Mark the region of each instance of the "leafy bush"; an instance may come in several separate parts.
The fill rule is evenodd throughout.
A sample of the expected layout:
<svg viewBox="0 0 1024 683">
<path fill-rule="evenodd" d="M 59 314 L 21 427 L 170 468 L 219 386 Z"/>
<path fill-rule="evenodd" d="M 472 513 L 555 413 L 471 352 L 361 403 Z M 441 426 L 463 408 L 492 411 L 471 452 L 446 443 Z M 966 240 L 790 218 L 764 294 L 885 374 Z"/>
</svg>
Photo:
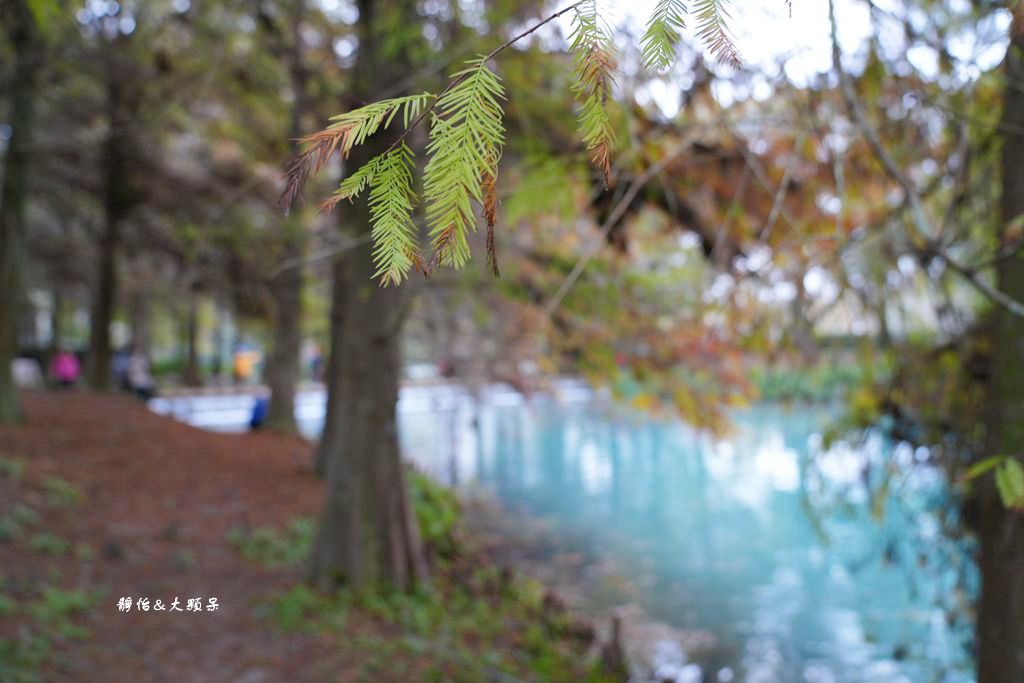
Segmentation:
<svg viewBox="0 0 1024 683">
<path fill-rule="evenodd" d="M 411 467 L 408 478 L 412 508 L 416 517 L 422 539 L 428 553 L 447 559 L 453 557 L 457 551 L 456 531 L 459 515 L 459 502 L 454 492 L 438 483 L 427 475 Z"/>
<path fill-rule="evenodd" d="M 765 367 L 755 368 L 752 372 L 752 379 L 762 400 L 772 402 L 792 402 L 796 401 L 812 403 L 842 398 L 850 389 L 861 383 L 863 372 L 852 364 L 834 363 L 823 363 L 812 367 L 803 368 L 781 367 Z"/>
</svg>

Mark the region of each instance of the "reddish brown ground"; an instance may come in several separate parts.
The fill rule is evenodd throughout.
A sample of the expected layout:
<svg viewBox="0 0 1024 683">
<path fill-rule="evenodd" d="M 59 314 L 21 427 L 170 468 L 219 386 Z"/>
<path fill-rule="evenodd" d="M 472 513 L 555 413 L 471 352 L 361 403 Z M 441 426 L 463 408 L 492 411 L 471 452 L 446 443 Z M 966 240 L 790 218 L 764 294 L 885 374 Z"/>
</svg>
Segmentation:
<svg viewBox="0 0 1024 683">
<path fill-rule="evenodd" d="M 331 679 L 325 644 L 312 636 L 281 632 L 255 615 L 254 605 L 272 592 L 296 581 L 296 570 L 268 570 L 242 558 L 225 538 L 231 527 L 282 524 L 299 515 L 315 516 L 320 502 L 321 486 L 309 473 L 310 447 L 300 439 L 270 434 L 221 435 L 202 431 L 150 413 L 133 398 L 69 392 L 25 394 L 23 401 L 27 421 L 20 427 L 0 427 L 0 456 L 24 458 L 28 468 L 21 484 L 0 489 L 0 498 L 19 496 L 44 515 L 42 526 L 70 542 L 87 542 L 96 552 L 88 562 L 74 557 L 52 558 L 26 550 L 24 543 L 0 543 L 0 573 L 10 585 L 27 582 L 59 567 L 61 576 L 54 582 L 64 587 L 107 588 L 106 597 L 79 620 L 92 631 L 89 640 L 64 642 L 59 648 L 66 664 L 43 673 L 43 681 L 246 681 L 314 681 Z M 179 599 L 217 597 L 220 607 L 216 612 L 118 612 L 119 596 Z M 70 512 L 49 508 L 33 484 L 50 474 L 78 484 L 86 495 L 84 501 Z M 0 632 L 9 636 L 19 627 L 9 619 Z"/>
<path fill-rule="evenodd" d="M 228 539 L 229 531 L 267 526 L 282 528 L 297 517 L 316 517 L 323 487 L 311 474 L 311 446 L 298 438 L 265 433 L 234 435 L 208 433 L 151 413 L 134 398 L 78 392 L 24 394 L 25 424 L 0 428 L 0 523 L 0 580 L 0 683 L 22 682 L 12 674 L 11 642 L 18 643 L 19 668 L 43 682 L 110 683 L 190 682 L 235 683 L 377 682 L 514 680 L 535 682 L 610 680 L 595 666 L 590 628 L 567 619 L 556 597 L 537 593 L 516 571 L 500 570 L 491 561 L 499 554 L 483 536 L 458 534 L 459 552 L 437 571 L 428 593 L 436 597 L 393 611 L 357 604 L 340 615 L 330 602 L 313 603 L 334 620 L 319 628 L 313 612 L 300 612 L 297 630 L 286 631 L 261 614 L 273 597 L 299 585 L 301 567 L 269 569 L 245 557 Z M 74 612 L 72 623 L 88 628 L 88 637 L 70 637 L 42 606 L 47 588 L 102 595 L 89 609 Z M 121 596 L 163 601 L 218 598 L 216 612 L 118 611 Z M 46 486 L 48 476 L 67 480 L 84 493 L 78 505 L 57 506 Z M 43 635 L 53 646 L 26 666 L 23 644 Z M 61 538 L 73 549 L 49 553 L 35 542 L 43 531 Z M 27 506 L 42 518 L 21 523 L 21 533 L 10 532 L 10 521 Z M 26 463 L 19 477 L 9 472 L 14 461 Z"/>
</svg>

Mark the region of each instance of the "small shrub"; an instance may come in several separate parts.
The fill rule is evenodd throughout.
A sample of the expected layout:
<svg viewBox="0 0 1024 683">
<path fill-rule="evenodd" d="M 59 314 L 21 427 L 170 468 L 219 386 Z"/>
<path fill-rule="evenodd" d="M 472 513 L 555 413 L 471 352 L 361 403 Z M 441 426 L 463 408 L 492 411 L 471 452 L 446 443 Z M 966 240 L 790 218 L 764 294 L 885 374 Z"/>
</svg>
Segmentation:
<svg viewBox="0 0 1024 683">
<path fill-rule="evenodd" d="M 17 540 L 22 536 L 23 530 L 22 525 L 17 522 L 11 515 L 0 517 L 0 542 L 8 542 Z"/>
<path fill-rule="evenodd" d="M 77 589 L 66 590 L 56 586 L 47 586 L 43 590 L 40 598 L 29 604 L 28 609 L 36 621 L 47 633 L 56 633 L 66 638 L 80 639 L 88 636 L 88 629 L 74 623 L 73 617 L 84 612 L 96 602 L 84 591 Z"/>
<path fill-rule="evenodd" d="M 26 505 L 17 502 L 11 509 L 8 516 L 17 523 L 22 526 L 31 526 L 37 524 L 40 519 L 38 513 L 34 510 Z"/>
<path fill-rule="evenodd" d="M 23 477 L 25 469 L 25 462 L 23 458 L 0 457 L 0 476 L 14 480 L 19 480 Z"/>
<path fill-rule="evenodd" d="M 247 533 L 239 529 L 232 529 L 228 535 L 229 542 L 240 550 L 243 556 L 271 568 L 298 565 L 307 557 L 311 549 L 316 529 L 314 521 L 308 518 L 297 518 L 289 522 L 282 530 L 271 527 L 261 527 Z"/>
<path fill-rule="evenodd" d="M 6 594 L 0 593 L 0 618 L 13 615 L 17 610 L 17 603 L 14 598 Z"/>
<path fill-rule="evenodd" d="M 410 467 L 408 477 L 412 507 L 417 520 L 422 540 L 429 554 L 435 554 L 443 558 L 449 559 L 455 555 L 457 549 L 456 530 L 460 510 L 458 499 L 452 490 L 441 485 L 425 474 Z"/>
<path fill-rule="evenodd" d="M 35 534 L 28 540 L 27 545 L 31 550 L 51 555 L 64 555 L 68 553 L 69 549 L 69 544 L 64 540 L 58 536 L 50 532 L 43 531 Z"/>
<path fill-rule="evenodd" d="M 326 598 L 303 584 L 298 584 L 288 591 L 272 598 L 267 609 L 267 615 L 282 630 L 328 630 L 343 631 L 345 626 L 347 614 L 351 601 L 349 593 L 343 590 Z"/>
<path fill-rule="evenodd" d="M 84 497 L 84 495 L 79 487 L 68 481 L 58 477 L 47 477 L 42 480 L 41 485 L 47 499 L 47 503 L 53 507 L 59 507 L 68 508 L 75 507 L 80 504 Z"/>
</svg>

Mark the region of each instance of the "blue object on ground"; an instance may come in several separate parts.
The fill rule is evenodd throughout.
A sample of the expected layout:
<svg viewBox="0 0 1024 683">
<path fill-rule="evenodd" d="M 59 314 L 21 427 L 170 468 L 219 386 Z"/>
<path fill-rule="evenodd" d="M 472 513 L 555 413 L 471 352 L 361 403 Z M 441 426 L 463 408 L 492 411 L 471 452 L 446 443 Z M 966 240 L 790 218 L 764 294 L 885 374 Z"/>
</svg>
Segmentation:
<svg viewBox="0 0 1024 683">
<path fill-rule="evenodd" d="M 252 415 L 250 421 L 250 427 L 255 430 L 261 428 L 265 420 L 269 400 L 264 397 L 257 397 L 253 407 Z"/>
</svg>

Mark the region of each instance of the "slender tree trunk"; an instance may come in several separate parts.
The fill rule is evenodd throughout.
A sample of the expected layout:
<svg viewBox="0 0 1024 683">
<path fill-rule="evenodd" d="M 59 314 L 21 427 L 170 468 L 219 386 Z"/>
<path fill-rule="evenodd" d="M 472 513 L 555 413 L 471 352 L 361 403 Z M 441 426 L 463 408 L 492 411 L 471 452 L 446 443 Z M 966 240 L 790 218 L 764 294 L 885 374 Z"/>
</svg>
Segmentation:
<svg viewBox="0 0 1024 683">
<path fill-rule="evenodd" d="M 124 93 L 115 73 L 108 83 L 109 130 L 106 142 L 105 166 L 104 229 L 100 242 L 100 257 L 97 283 L 93 293 L 90 318 L 90 340 L 88 362 L 88 382 L 93 389 L 103 391 L 110 387 L 112 350 L 110 335 L 110 326 L 114 315 L 118 289 L 118 252 L 121 240 L 122 223 L 128 212 L 130 203 L 130 189 L 126 166 L 126 146 L 128 142 L 129 117 L 125 113 Z"/>
<path fill-rule="evenodd" d="M 1000 500 L 991 477 L 985 477 L 979 489 L 979 526 L 982 591 L 978 617 L 978 683 L 1019 683 L 1024 680 L 1024 514 L 1006 509 Z M 1024 319 L 998 306 L 995 311 L 992 366 L 989 388 L 986 433 L 988 455 L 1008 455 L 1024 460 Z M 1024 10 L 1018 5 L 1014 10 L 1010 44 L 1005 63 L 1002 168 L 1001 237 L 1016 239 L 1006 232 L 1009 225 L 1024 213 L 1024 83 Z M 997 268 L 997 283 L 1000 290 L 1018 301 L 1024 301 L 1024 253 L 1018 250 L 1015 255 L 1002 261 Z"/>
<path fill-rule="evenodd" d="M 25 210 L 28 191 L 28 178 L 40 55 L 42 50 L 34 20 L 25 0 L 12 0 L 2 18 L 8 23 L 8 34 L 13 51 L 14 62 L 10 91 L 10 123 L 12 130 L 4 160 L 3 185 L 0 196 L 0 424 L 20 420 L 20 408 L 11 368 L 18 351 L 18 308 L 23 298 L 22 268 L 25 257 Z"/>
<path fill-rule="evenodd" d="M 64 299 L 60 283 L 56 283 L 53 288 L 50 315 L 51 335 L 49 353 L 51 358 L 61 348 L 63 333 L 63 319 Z"/>
<path fill-rule="evenodd" d="M 129 306 L 129 314 L 131 333 L 131 346 L 134 352 L 142 354 L 147 360 L 151 360 L 151 314 L 149 300 L 150 293 L 143 289 L 139 289 L 134 292 L 131 298 Z"/>
<path fill-rule="evenodd" d="M 295 396 L 299 377 L 299 351 L 301 344 L 301 297 L 303 282 L 301 259 L 304 247 L 304 228 L 301 211 L 295 211 L 284 224 L 284 257 L 298 263 L 275 275 L 269 285 L 274 303 L 272 348 L 267 367 L 267 381 L 271 394 L 266 419 L 266 427 L 281 431 L 296 432 L 297 428 L 294 415 Z M 306 68 L 301 28 L 306 10 L 305 0 L 294 0 L 291 4 L 291 51 L 290 76 L 294 99 L 291 107 L 288 134 L 293 143 L 291 149 L 292 156 L 299 151 L 297 141 L 302 135 L 302 120 L 308 108 L 308 73 Z"/>
<path fill-rule="evenodd" d="M 399 346 L 408 288 L 381 288 L 372 278 L 374 272 L 369 242 L 347 253 L 336 270 L 335 293 L 345 286 L 341 301 L 334 301 L 329 386 L 332 394 L 321 454 L 328 475 L 324 508 L 309 567 L 309 578 L 315 586 L 328 590 L 344 580 L 356 588 L 383 584 L 401 590 L 426 577 L 427 569 L 417 527 L 410 508 L 398 440 L 396 414 L 401 360 Z M 410 0 L 359 0 L 360 44 L 355 71 L 353 101 L 370 101 L 377 86 L 396 82 L 411 66 L 408 55 L 419 29 L 414 21 L 404 36 L 398 35 L 415 15 L 415 3 Z M 347 167 L 353 169 L 384 150 L 394 138 L 379 134 L 354 151 Z M 369 211 L 364 200 L 347 212 L 356 237 L 369 234 Z"/>
<path fill-rule="evenodd" d="M 198 350 L 198 294 L 194 289 L 190 292 L 187 312 L 186 325 L 186 361 L 183 373 L 183 381 L 185 385 L 192 387 L 202 386 L 202 379 L 199 365 Z"/>
<path fill-rule="evenodd" d="M 270 282 L 270 289 L 274 304 L 271 354 L 267 366 L 267 381 L 271 394 L 266 419 L 266 427 L 282 431 L 295 432 L 297 428 L 294 415 L 295 397 L 299 373 L 299 349 L 301 345 L 301 295 L 303 280 L 301 266 L 297 265 L 281 272 Z"/>
<path fill-rule="evenodd" d="M 91 388 L 100 391 L 109 389 L 112 351 L 110 336 L 110 326 L 113 318 L 117 288 L 117 249 L 120 239 L 120 230 L 119 221 L 114 219 L 108 214 L 100 244 L 100 257 L 98 281 L 93 294 L 90 316 L 90 337 L 88 359 L 88 380 Z"/>
<path fill-rule="evenodd" d="M 328 456 L 333 452 L 340 452 L 343 436 L 340 431 L 340 414 L 343 393 L 343 365 L 341 361 L 345 334 L 345 326 L 344 319 L 348 289 L 347 257 L 343 254 L 336 257 L 333 266 L 333 282 L 330 318 L 330 345 L 324 383 L 327 394 L 325 422 L 316 452 L 314 470 L 320 476 L 326 476 Z"/>
</svg>

